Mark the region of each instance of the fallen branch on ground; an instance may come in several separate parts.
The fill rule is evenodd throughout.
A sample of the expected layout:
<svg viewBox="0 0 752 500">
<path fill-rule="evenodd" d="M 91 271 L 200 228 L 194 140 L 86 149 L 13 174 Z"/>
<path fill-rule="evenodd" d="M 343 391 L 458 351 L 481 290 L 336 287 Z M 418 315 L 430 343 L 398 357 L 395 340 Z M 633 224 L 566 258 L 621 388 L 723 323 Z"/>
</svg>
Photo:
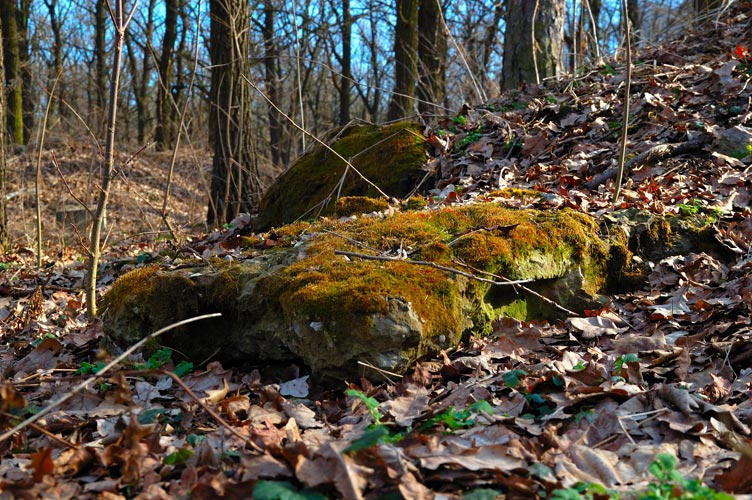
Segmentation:
<svg viewBox="0 0 752 500">
<path fill-rule="evenodd" d="M 366 260 L 375 260 L 384 261 L 403 262 L 416 265 L 431 267 L 466 277 L 470 279 L 491 284 L 505 286 L 511 286 L 534 282 L 534 279 L 530 279 L 503 281 L 497 281 L 490 279 L 484 278 L 456 269 L 450 267 L 444 266 L 428 261 L 420 261 L 391 257 L 370 255 L 353 252 L 339 250 L 335 250 L 335 255 L 340 255 L 359 258 Z"/>
</svg>

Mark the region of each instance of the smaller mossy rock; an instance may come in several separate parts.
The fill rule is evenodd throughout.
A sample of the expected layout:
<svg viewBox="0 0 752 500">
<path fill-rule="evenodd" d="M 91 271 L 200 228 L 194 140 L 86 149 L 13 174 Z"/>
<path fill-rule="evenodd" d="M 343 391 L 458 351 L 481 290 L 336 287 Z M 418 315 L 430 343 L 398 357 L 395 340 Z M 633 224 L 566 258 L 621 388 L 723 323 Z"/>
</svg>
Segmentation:
<svg viewBox="0 0 752 500">
<path fill-rule="evenodd" d="M 253 223 L 254 230 L 263 231 L 304 218 L 333 214 L 335 207 L 335 197 L 340 196 L 359 196 L 378 197 L 382 194 L 352 170 L 336 155 L 321 145 L 315 145 L 276 179 L 263 196 L 260 202 L 258 214 Z M 410 193 L 425 174 L 422 168 L 426 162 L 428 146 L 419 125 L 407 121 L 384 126 L 372 126 L 358 125 L 346 127 L 337 134 L 330 147 L 349 162 L 366 178 L 389 196 L 400 198 Z M 338 186 L 347 171 L 343 184 Z"/>
<path fill-rule="evenodd" d="M 501 314 L 524 319 L 553 319 L 561 316 L 550 305 L 516 287 L 494 285 L 416 261 L 428 262 L 478 274 L 485 272 L 515 280 L 532 280 L 528 287 L 576 311 L 590 306 L 603 285 L 609 249 L 598 237 L 598 226 L 587 216 L 567 209 L 554 211 L 510 210 L 489 202 L 432 211 L 404 212 L 385 218 L 323 219 L 305 227 L 305 237 L 291 242 L 289 236 L 304 229 L 300 223 L 277 229 L 280 245 L 232 264 L 217 262 L 211 266 L 165 272 L 152 267 L 134 271 L 120 278 L 103 299 L 105 333 L 115 344 L 126 348 L 154 330 L 198 314 L 222 312 L 222 318 L 188 325 L 161 340 L 198 362 L 212 355 L 223 361 L 258 363 L 273 360 L 301 360 L 319 374 L 340 377 L 356 374 L 359 360 L 389 371 L 403 372 L 417 358 L 456 346 L 465 335 L 491 333 L 491 322 Z M 408 251 L 410 259 L 379 259 L 379 255 L 398 255 Z M 377 259 L 364 259 L 355 254 L 364 250 Z"/>
<path fill-rule="evenodd" d="M 603 221 L 608 227 L 610 250 L 607 290 L 616 293 L 632 290 L 644 284 L 651 269 L 648 262 L 658 262 L 667 257 L 686 254 L 691 252 L 724 253 L 725 250 L 714 237 L 710 220 L 699 217 L 665 214 L 657 214 L 637 209 L 626 209 L 603 215 Z"/>
</svg>

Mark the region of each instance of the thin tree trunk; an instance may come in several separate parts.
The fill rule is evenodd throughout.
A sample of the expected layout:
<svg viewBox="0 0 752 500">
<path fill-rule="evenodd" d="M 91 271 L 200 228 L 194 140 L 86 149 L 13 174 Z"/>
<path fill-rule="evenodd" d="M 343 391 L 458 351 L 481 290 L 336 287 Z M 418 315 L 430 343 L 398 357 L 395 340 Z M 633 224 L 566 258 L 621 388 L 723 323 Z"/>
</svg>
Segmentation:
<svg viewBox="0 0 752 500">
<path fill-rule="evenodd" d="M 97 313 L 96 291 L 98 267 L 101 256 L 101 240 L 105 214 L 109 196 L 114 164 L 115 135 L 122 56 L 126 29 L 131 18 L 124 13 L 124 0 L 112 0 L 113 23 L 115 27 L 115 34 L 108 106 L 105 148 L 99 197 L 90 236 L 89 258 L 85 283 L 86 291 L 87 313 L 90 321 L 96 317 Z"/>
<path fill-rule="evenodd" d="M 341 72 L 340 85 L 338 90 L 339 96 L 339 126 L 346 126 L 350 121 L 352 70 L 351 66 L 352 60 L 351 39 L 352 35 L 352 18 L 350 8 L 350 0 L 342 0 L 342 41 Z"/>
<path fill-rule="evenodd" d="M 175 138 L 175 127 L 172 119 L 174 115 L 172 108 L 173 104 L 171 99 L 172 81 L 172 69 L 174 46 L 177 39 L 177 27 L 179 0 L 165 0 L 166 14 L 164 24 L 164 33 L 161 54 L 158 66 L 159 81 L 157 88 L 157 122 L 155 134 L 155 139 L 158 149 L 162 150 L 169 149 Z"/>
<path fill-rule="evenodd" d="M 418 71 L 419 77 L 417 91 L 417 95 L 420 100 L 418 104 L 419 111 L 423 113 L 433 111 L 442 101 L 446 92 L 446 81 L 445 76 L 447 52 L 447 40 L 445 30 L 442 21 L 442 11 L 438 0 L 420 0 L 418 24 L 419 39 L 418 44 Z"/>
<path fill-rule="evenodd" d="M 397 20 L 395 28 L 394 44 L 395 84 L 388 110 L 388 120 L 396 120 L 404 117 L 411 111 L 416 91 L 417 65 L 418 33 L 418 12 L 419 0 L 396 0 L 396 8 Z"/>
<path fill-rule="evenodd" d="M 266 87 L 266 94 L 273 103 L 279 104 L 279 87 L 281 80 L 279 65 L 279 53 L 278 44 L 275 38 L 275 6 L 270 2 L 266 2 L 264 10 L 264 20 L 261 29 L 264 47 L 264 60 Z M 278 111 L 268 104 L 267 109 L 269 124 L 269 131 L 271 158 L 273 165 L 277 166 L 281 165 L 282 122 Z"/>
<path fill-rule="evenodd" d="M 15 144 L 24 144 L 23 115 L 23 91 L 21 73 L 21 64 L 17 18 L 17 4 L 15 0 L 0 0 L 0 17 L 2 24 L 5 68 L 5 79 L 7 90 L 7 114 L 6 119 L 11 138 Z"/>
<path fill-rule="evenodd" d="M 5 117 L 6 111 L 6 96 L 5 92 L 0 91 L 0 251 L 7 251 L 9 244 L 9 231 L 7 213 L 7 205 L 6 196 L 7 190 L 6 179 L 7 175 L 6 156 L 6 134 L 1 125 L 6 123 Z M 3 38 L 2 23 L 0 23 L 0 75 L 4 75 Z"/>
<path fill-rule="evenodd" d="M 94 14 L 95 18 L 94 37 L 94 60 L 95 64 L 94 85 L 95 108 L 90 110 L 91 116 L 96 117 L 102 116 L 106 108 L 107 90 L 107 71 L 106 48 L 106 30 L 108 13 L 107 12 L 107 0 L 96 0 Z M 104 125 L 103 120 L 96 120 L 97 125 L 96 132 L 100 134 Z"/>
<path fill-rule="evenodd" d="M 640 6 L 637 0 L 627 0 L 627 16 L 630 21 L 631 25 L 630 31 L 631 35 L 630 39 L 633 47 L 636 47 L 642 32 L 642 16 Z"/>
<path fill-rule="evenodd" d="M 31 0 L 20 0 L 17 12 L 18 34 L 20 65 L 22 85 L 22 104 L 23 126 L 24 144 L 28 144 L 34 129 L 36 96 L 35 95 L 35 85 L 32 75 L 32 68 L 29 35 L 29 19 L 31 4 Z"/>
<path fill-rule="evenodd" d="M 249 6 L 247 0 L 210 0 L 211 23 L 210 44 L 210 56 L 212 67 L 209 126 L 210 138 L 214 153 L 207 222 L 210 226 L 229 222 L 241 212 L 250 212 L 256 205 L 261 193 L 257 164 L 253 149 L 251 130 L 251 87 L 248 78 L 250 61 L 249 54 L 250 40 L 247 27 L 249 23 Z"/>
</svg>

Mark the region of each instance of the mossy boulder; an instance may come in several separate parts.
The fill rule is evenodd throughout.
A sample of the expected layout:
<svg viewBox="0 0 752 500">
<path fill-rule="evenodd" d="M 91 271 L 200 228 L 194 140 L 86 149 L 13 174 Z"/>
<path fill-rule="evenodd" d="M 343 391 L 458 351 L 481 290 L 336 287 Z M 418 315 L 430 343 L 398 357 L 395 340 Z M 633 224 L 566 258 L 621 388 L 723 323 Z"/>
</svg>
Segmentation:
<svg viewBox="0 0 752 500">
<path fill-rule="evenodd" d="M 335 212 L 336 197 L 351 196 L 379 197 L 383 194 L 372 186 L 377 186 L 386 195 L 399 198 L 405 197 L 413 190 L 425 174 L 423 168 L 427 159 L 428 146 L 419 125 L 407 121 L 384 126 L 354 125 L 337 131 L 328 145 L 342 157 L 349 161 L 372 185 L 351 169 L 336 155 L 320 144 L 315 145 L 277 178 L 263 196 L 253 225 L 255 230 L 262 231 L 301 219 L 310 219 L 320 215 L 329 215 Z"/>
<path fill-rule="evenodd" d="M 399 213 L 386 219 L 363 217 L 345 221 L 321 220 L 306 226 L 305 238 L 252 255 L 242 262 L 171 271 L 148 268 L 134 271 L 120 278 L 103 299 L 104 323 L 108 338 L 123 347 L 168 324 L 203 313 L 222 311 L 223 318 L 188 325 L 162 340 L 198 362 L 211 355 L 230 362 L 259 362 L 301 359 L 317 373 L 339 376 L 354 374 L 359 360 L 390 371 L 403 371 L 418 357 L 456 346 L 465 335 L 490 333 L 492 320 L 502 314 L 524 319 L 554 319 L 558 313 L 549 304 L 513 286 L 494 285 L 426 264 L 430 263 L 496 279 L 532 280 L 529 286 L 570 309 L 579 310 L 592 306 L 604 283 L 609 249 L 598 237 L 598 227 L 588 216 L 572 211 L 511 210 L 489 203 L 440 210 Z M 301 232 L 303 224 L 281 227 L 277 234 L 286 235 Z M 370 260 L 337 252 L 360 253 L 387 260 Z"/>
</svg>

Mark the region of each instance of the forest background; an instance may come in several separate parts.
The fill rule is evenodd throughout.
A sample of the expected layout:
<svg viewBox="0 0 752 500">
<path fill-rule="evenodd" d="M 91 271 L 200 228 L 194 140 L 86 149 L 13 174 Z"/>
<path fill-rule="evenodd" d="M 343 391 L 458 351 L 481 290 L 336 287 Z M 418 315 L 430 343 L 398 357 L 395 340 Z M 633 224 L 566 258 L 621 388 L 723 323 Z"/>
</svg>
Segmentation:
<svg viewBox="0 0 752 500">
<path fill-rule="evenodd" d="M 252 211 L 266 184 L 323 132 L 356 120 L 375 124 L 422 113 L 423 119 L 449 114 L 465 103 L 482 103 L 504 90 L 528 81 L 580 71 L 586 66 L 602 64 L 602 56 L 615 54 L 622 45 L 624 9 L 627 5 L 637 47 L 671 38 L 723 2 L 715 0 L 630 0 L 626 2 L 591 0 L 472 0 L 456 3 L 429 0 L 281 2 L 148 0 L 122 3 L 123 11 L 133 16 L 123 34 L 122 74 L 117 89 L 119 106 L 115 136 L 120 151 L 171 150 L 180 142 L 190 150 L 206 196 L 208 225 L 231 221 L 238 213 Z M 111 16 L 116 5 L 107 1 L 1 0 L 0 4 L 5 82 L 6 141 L 9 154 L 41 150 L 43 136 L 51 148 L 64 144 L 102 156 L 116 33 Z M 29 186 L 22 181 L 34 166 L 27 162 L 4 172 L 2 203 L 28 203 Z M 6 206 L 0 217 L 0 244 L 10 243 Z M 87 167 L 94 178 L 101 176 L 101 162 L 91 161 Z M 82 204 L 96 202 L 97 189 L 88 189 Z M 211 170 L 201 159 L 214 152 Z M 244 110 L 239 113 L 213 113 L 224 108 Z M 217 96 L 230 96 L 233 102 L 221 102 Z M 533 39 L 539 49 L 532 55 Z"/>
</svg>

